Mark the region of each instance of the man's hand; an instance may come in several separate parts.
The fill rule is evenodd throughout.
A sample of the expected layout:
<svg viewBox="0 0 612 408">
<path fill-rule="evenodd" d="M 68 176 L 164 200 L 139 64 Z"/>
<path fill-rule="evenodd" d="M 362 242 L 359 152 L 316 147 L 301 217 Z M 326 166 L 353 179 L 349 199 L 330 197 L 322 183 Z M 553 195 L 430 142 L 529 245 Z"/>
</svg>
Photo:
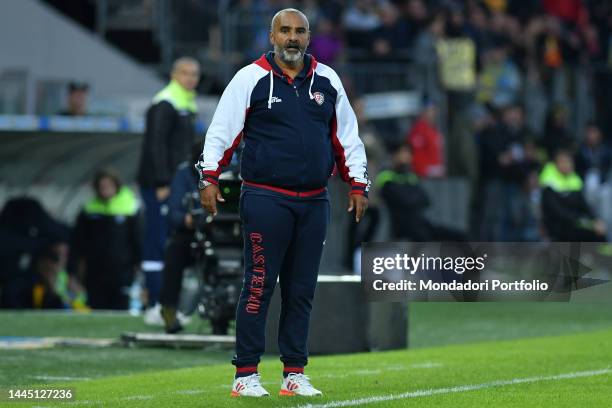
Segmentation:
<svg viewBox="0 0 612 408">
<path fill-rule="evenodd" d="M 168 186 L 160 186 L 162 187 L 157 187 L 155 191 L 157 200 L 160 202 L 165 201 L 168 197 L 170 193 L 170 187 Z"/>
<path fill-rule="evenodd" d="M 355 219 L 358 224 L 365 213 L 368 207 L 368 200 L 365 196 L 358 194 L 349 194 L 349 203 L 348 212 L 355 210 Z"/>
<path fill-rule="evenodd" d="M 216 201 L 225 202 L 225 201 L 221 194 L 218 186 L 214 184 L 210 184 L 200 191 L 200 202 L 202 207 L 207 210 L 207 212 L 213 216 L 217 215 Z"/>
<path fill-rule="evenodd" d="M 193 229 L 193 218 L 191 214 L 187 213 L 184 218 L 184 224 L 187 229 Z"/>
<path fill-rule="evenodd" d="M 594 226 L 593 227 L 595 232 L 600 235 L 605 235 L 607 231 L 607 229 L 606 225 L 604 221 L 600 219 L 596 219 L 594 222 Z"/>
</svg>

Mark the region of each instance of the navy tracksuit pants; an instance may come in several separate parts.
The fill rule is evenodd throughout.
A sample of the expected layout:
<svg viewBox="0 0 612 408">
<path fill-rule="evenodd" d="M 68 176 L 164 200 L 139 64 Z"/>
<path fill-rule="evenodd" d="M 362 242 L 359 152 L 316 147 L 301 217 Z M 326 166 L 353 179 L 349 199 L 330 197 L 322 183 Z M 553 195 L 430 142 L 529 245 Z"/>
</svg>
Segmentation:
<svg viewBox="0 0 612 408">
<path fill-rule="evenodd" d="M 155 188 L 147 187 L 141 187 L 141 196 L 145 207 L 144 214 L 144 232 L 142 260 L 142 269 L 144 273 L 145 280 L 145 284 L 148 294 L 147 308 L 153 307 L 159 300 L 162 282 L 162 273 L 166 241 L 168 236 L 167 205 L 167 200 L 159 202 L 156 196 Z"/>
<path fill-rule="evenodd" d="M 307 363 L 307 343 L 310 314 L 316 286 L 319 266 L 330 216 L 330 205 L 327 191 L 308 197 L 294 197 L 281 193 L 244 185 L 240 201 L 240 213 L 243 224 L 245 269 L 243 286 L 236 313 L 236 355 L 232 361 L 237 368 L 257 365 L 265 349 L 265 329 L 268 306 L 279 277 L 282 300 L 278 340 L 282 360 L 285 366 L 304 367 Z"/>
</svg>

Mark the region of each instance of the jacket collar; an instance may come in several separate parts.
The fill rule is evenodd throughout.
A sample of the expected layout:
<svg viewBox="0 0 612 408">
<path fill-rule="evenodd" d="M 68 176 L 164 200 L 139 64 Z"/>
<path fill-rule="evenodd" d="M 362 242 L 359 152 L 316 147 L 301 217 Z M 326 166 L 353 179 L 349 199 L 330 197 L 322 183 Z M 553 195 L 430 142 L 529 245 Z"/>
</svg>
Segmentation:
<svg viewBox="0 0 612 408">
<path fill-rule="evenodd" d="M 196 97 L 196 92 L 185 89 L 175 80 L 171 80 L 166 87 L 156 94 L 153 100 L 153 103 L 157 103 L 164 100 L 172 104 L 177 110 L 186 110 L 192 112 L 197 112 Z"/>
<path fill-rule="evenodd" d="M 278 66 L 274 60 L 274 51 L 269 51 L 268 53 L 264 54 L 258 59 L 253 62 L 268 71 L 272 70 L 276 75 L 281 76 L 286 76 L 282 69 Z M 296 76 L 296 79 L 303 78 L 307 78 L 311 76 L 315 69 L 317 64 L 316 60 L 313 55 L 308 54 L 304 54 L 304 67 L 302 71 Z"/>
</svg>

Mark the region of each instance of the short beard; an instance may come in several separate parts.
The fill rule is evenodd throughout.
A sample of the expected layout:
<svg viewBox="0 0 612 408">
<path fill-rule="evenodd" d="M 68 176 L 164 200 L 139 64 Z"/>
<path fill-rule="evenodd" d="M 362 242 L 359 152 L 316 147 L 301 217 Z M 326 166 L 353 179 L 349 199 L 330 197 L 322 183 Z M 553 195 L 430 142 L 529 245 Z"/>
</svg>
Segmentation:
<svg viewBox="0 0 612 408">
<path fill-rule="evenodd" d="M 274 47 L 275 54 L 278 55 L 281 61 L 288 65 L 295 65 L 303 59 L 304 55 L 304 51 L 300 47 L 297 53 L 293 54 L 289 54 L 286 49 L 282 48 L 276 44 Z"/>
</svg>

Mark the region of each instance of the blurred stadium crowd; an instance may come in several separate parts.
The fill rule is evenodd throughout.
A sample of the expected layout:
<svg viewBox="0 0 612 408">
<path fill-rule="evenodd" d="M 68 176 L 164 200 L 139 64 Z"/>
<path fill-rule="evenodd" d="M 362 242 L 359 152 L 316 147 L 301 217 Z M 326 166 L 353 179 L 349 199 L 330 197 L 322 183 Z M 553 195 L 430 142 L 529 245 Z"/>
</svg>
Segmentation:
<svg viewBox="0 0 612 408">
<path fill-rule="evenodd" d="M 243 0 L 237 1 L 183 1 L 175 16 L 185 22 L 176 24 L 176 37 L 190 39 L 174 49 L 171 58 L 189 53 L 197 42 L 199 51 L 190 53 L 203 63 L 199 94 L 220 94 L 231 73 L 268 50 L 269 18 L 279 9 L 296 6 L 309 17 L 312 35 L 309 53 L 340 72 L 358 117 L 361 135 L 367 149 L 373 186 L 370 212 L 359 226 L 349 225 L 345 238 L 345 266 L 350 266 L 353 252 L 360 242 L 380 238 L 382 219 L 388 216 L 390 228 L 384 239 L 502 241 L 608 241 L 612 224 L 612 185 L 610 179 L 612 131 L 612 3 L 601 0 L 429 0 L 334 0 L 326 1 Z M 84 306 L 80 284 L 89 278 L 76 279 L 78 266 L 68 261 L 92 235 L 82 232 L 84 214 L 94 210 L 96 200 L 107 200 L 122 194 L 120 214 L 128 220 L 119 231 L 105 231 L 114 243 L 106 256 L 121 258 L 120 267 L 130 271 L 125 282 L 92 281 L 85 285 L 91 288 L 105 284 L 129 288 L 140 258 L 135 199 L 115 174 L 100 172 L 95 181 L 96 198 L 86 204 L 73 232 L 40 214 L 32 236 L 32 214 L 45 212 L 33 202 L 7 202 L 0 215 L 3 265 L 2 304 L 7 307 Z M 449 228 L 427 215 L 427 209 L 437 200 L 454 200 L 449 194 L 433 195 L 423 185 L 439 180 L 462 180 L 468 187 L 465 229 Z M 368 116 L 367 94 L 417 90 L 419 107 L 413 116 L 376 119 Z M 8 263 L 19 269 L 25 264 L 37 270 L 37 283 L 48 289 L 46 293 L 27 286 L 28 293 L 39 293 L 24 303 L 8 285 Z M 38 242 L 10 251 L 8 243 L 18 246 L 22 235 Z M 59 295 L 59 301 L 46 302 L 40 297 L 51 292 Z M 138 7 L 150 7 L 153 0 L 133 2 Z M 73 18 L 88 14 L 73 8 Z M 60 283 L 59 271 L 71 270 Z M 89 293 L 89 304 L 96 303 L 94 293 Z M 103 241 L 87 246 L 104 247 Z M 156 61 L 164 66 L 163 54 Z M 110 307 L 101 300 L 100 308 Z M 83 85 L 76 91 L 88 91 Z"/>
</svg>

